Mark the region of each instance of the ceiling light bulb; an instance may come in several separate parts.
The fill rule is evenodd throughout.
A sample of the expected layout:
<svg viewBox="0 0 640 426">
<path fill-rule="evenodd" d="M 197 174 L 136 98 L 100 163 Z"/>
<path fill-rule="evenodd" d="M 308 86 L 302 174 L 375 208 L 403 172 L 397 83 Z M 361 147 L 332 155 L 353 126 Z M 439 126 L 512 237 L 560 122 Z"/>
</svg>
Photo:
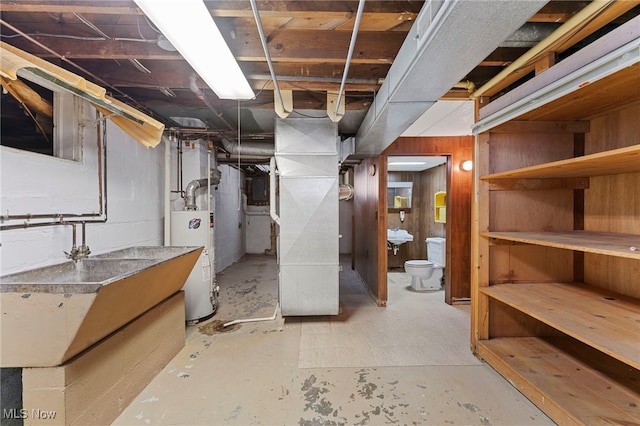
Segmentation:
<svg viewBox="0 0 640 426">
<path fill-rule="evenodd" d="M 462 161 L 460 168 L 461 166 L 461 170 L 466 171 L 471 171 L 473 167 L 473 164 L 472 160 L 467 160 L 463 162 Z"/>
</svg>

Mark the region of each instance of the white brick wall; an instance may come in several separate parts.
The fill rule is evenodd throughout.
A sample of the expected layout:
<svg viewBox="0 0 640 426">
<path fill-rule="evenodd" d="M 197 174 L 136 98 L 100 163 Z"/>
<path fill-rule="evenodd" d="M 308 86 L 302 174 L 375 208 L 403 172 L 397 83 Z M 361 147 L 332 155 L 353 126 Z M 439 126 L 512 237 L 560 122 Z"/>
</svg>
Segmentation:
<svg viewBox="0 0 640 426">
<path fill-rule="evenodd" d="M 87 243 L 94 254 L 135 245 L 161 245 L 163 241 L 163 192 L 164 148 L 162 144 L 153 149 L 148 149 L 135 141 L 107 120 L 108 200 L 108 222 L 101 224 L 86 224 Z M 8 148 L 0 147 L 1 184 L 0 211 L 2 215 L 32 213 L 82 213 L 99 211 L 96 132 L 95 127 L 87 126 L 84 133 L 83 150 L 83 162 L 74 162 Z M 69 251 L 72 244 L 72 231 L 70 226 L 53 226 L 0 231 L 0 273 L 5 274 L 66 261 L 63 251 Z"/>
</svg>

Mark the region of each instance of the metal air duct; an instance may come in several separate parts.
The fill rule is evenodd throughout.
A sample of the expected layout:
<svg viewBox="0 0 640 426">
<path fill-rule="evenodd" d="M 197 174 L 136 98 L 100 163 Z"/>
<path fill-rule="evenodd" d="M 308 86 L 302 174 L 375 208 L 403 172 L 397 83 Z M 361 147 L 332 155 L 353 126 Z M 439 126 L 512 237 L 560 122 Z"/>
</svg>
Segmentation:
<svg viewBox="0 0 640 426">
<path fill-rule="evenodd" d="M 185 193 L 185 210 L 197 210 L 196 199 L 196 191 L 200 188 L 204 188 L 208 186 L 210 181 L 210 185 L 219 185 L 221 178 L 221 173 L 218 169 L 213 169 L 209 172 L 211 173 L 209 178 L 203 178 L 194 180 L 189 183 L 186 188 Z"/>
<path fill-rule="evenodd" d="M 497 47 L 517 30 L 548 1 L 544 0 L 514 1 L 476 0 L 472 1 L 458 0 L 427 0 L 392 65 L 386 78 L 356 135 L 356 157 L 364 158 L 378 155 L 408 128 L 419 117 Z"/>
<path fill-rule="evenodd" d="M 234 155 L 260 157 L 269 158 L 273 156 L 275 151 L 274 147 L 275 146 L 259 142 L 244 142 L 240 144 L 222 137 L 221 141 L 224 148 L 229 154 Z"/>
</svg>

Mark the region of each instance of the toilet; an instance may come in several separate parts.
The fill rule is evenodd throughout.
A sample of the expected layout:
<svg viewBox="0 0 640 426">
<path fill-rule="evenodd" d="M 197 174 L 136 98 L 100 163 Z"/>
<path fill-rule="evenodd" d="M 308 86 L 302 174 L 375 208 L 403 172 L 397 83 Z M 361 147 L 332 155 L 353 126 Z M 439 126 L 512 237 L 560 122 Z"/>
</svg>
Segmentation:
<svg viewBox="0 0 640 426">
<path fill-rule="evenodd" d="M 445 238 L 439 237 L 429 237 L 425 240 L 427 247 L 427 260 L 409 260 L 404 263 L 405 272 L 411 276 L 411 288 L 416 291 L 439 290 L 442 286 L 442 278 L 444 274 L 445 261 L 446 257 L 446 242 Z"/>
</svg>

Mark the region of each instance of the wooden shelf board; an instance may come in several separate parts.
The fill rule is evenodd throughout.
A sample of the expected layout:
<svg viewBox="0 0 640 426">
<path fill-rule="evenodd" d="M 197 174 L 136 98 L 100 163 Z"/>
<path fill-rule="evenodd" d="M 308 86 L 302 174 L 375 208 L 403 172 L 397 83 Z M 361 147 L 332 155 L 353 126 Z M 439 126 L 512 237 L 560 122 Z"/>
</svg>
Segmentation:
<svg viewBox="0 0 640 426">
<path fill-rule="evenodd" d="M 481 288 L 482 293 L 514 308 L 616 359 L 635 368 L 640 370 L 640 300 L 635 299 L 582 284 L 536 283 L 534 284 L 501 284 Z"/>
<path fill-rule="evenodd" d="M 548 232 L 484 232 L 480 234 L 485 237 L 524 243 L 578 251 L 622 257 L 640 260 L 640 235 L 610 233 L 586 231 L 550 231 Z M 637 250 L 631 250 L 633 246 Z"/>
<path fill-rule="evenodd" d="M 604 362 L 598 356 L 582 355 L 588 351 L 565 351 L 553 341 L 534 337 L 505 337 L 478 342 L 478 355 L 488 362 L 534 403 L 559 424 L 640 424 L 640 391 L 638 387 L 640 380 L 640 372 L 636 370 L 622 371 L 619 367 L 617 372 L 606 371 L 608 366 L 598 367 Z M 581 354 L 579 359 L 574 355 Z"/>
<path fill-rule="evenodd" d="M 481 176 L 481 180 L 490 180 L 521 178 L 551 178 L 586 177 L 636 172 L 640 172 L 640 144 L 612 150 L 538 165 Z"/>
</svg>

